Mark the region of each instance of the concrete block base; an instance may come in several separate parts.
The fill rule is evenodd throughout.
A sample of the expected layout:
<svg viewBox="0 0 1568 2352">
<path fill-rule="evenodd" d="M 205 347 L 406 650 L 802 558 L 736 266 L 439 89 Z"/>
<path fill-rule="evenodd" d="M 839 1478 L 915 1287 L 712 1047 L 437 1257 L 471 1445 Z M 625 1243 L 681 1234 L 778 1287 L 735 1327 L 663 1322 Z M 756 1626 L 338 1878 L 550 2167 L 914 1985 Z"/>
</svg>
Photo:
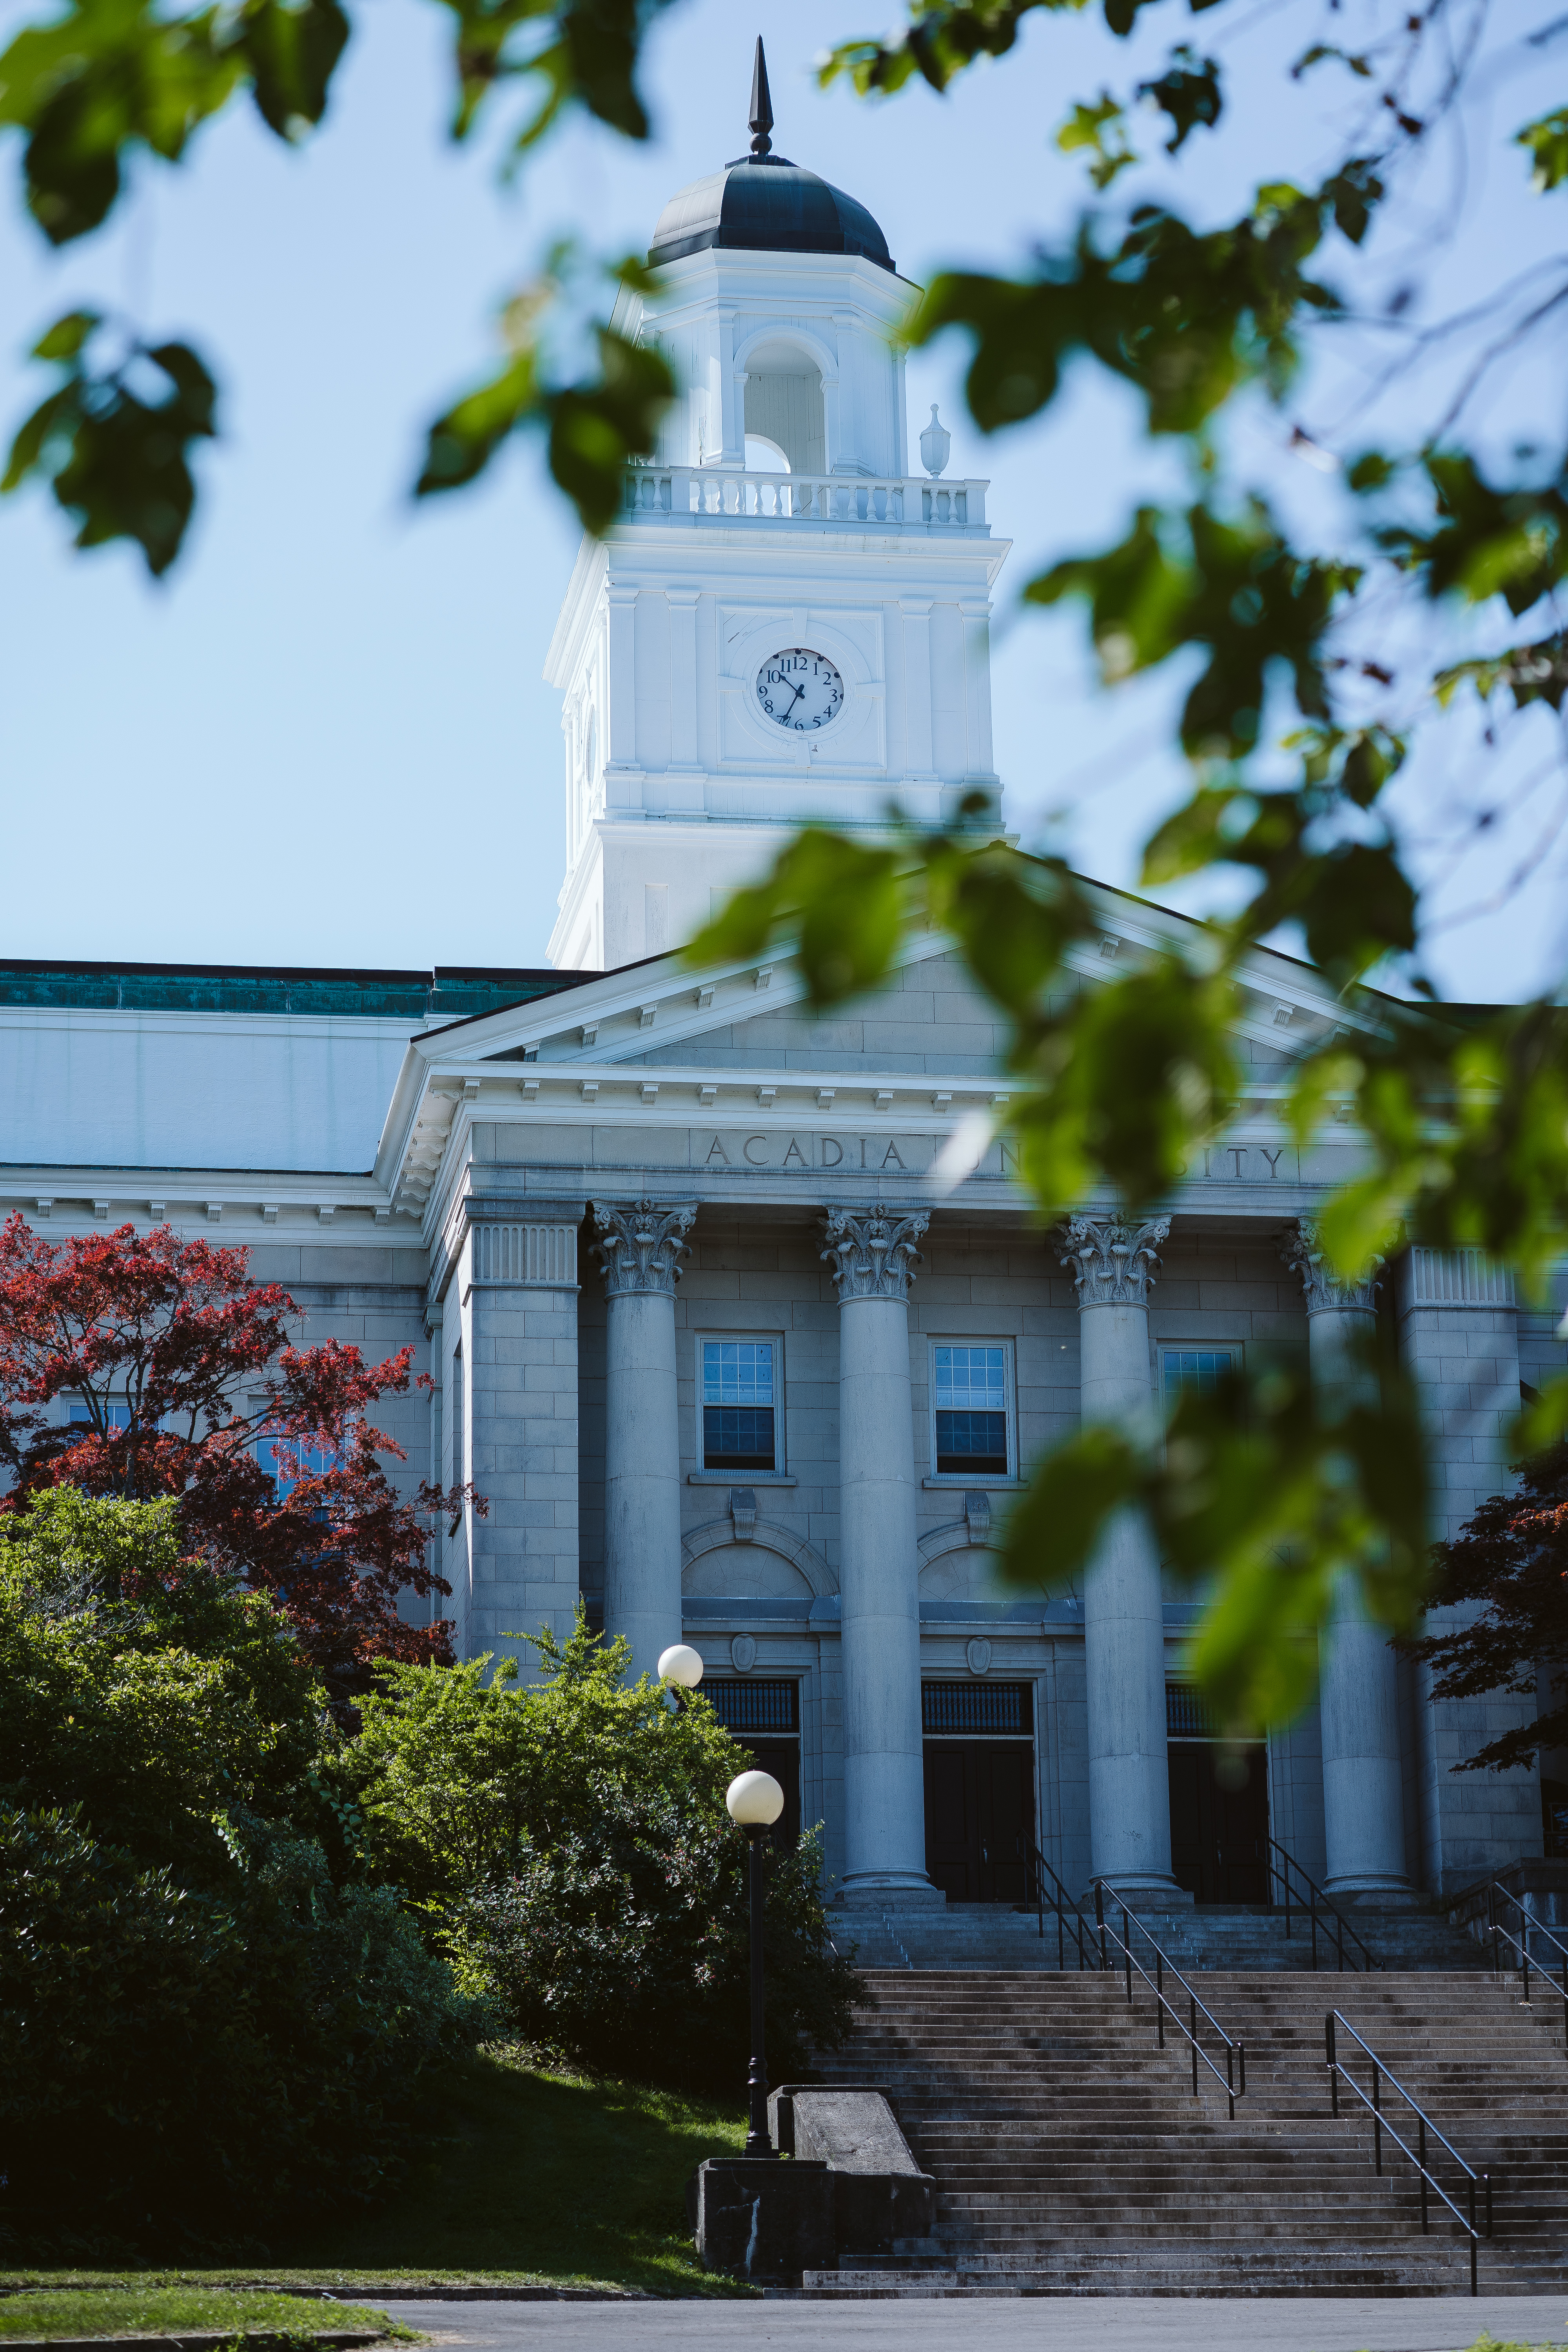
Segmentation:
<svg viewBox="0 0 1568 2352">
<path fill-rule="evenodd" d="M 742 2159 L 705 2159 L 696 2176 L 695 2238 L 705 2267 L 762 2284 L 797 2284 L 804 2270 L 836 2268 L 835 2186 L 826 2161 Z"/>
</svg>

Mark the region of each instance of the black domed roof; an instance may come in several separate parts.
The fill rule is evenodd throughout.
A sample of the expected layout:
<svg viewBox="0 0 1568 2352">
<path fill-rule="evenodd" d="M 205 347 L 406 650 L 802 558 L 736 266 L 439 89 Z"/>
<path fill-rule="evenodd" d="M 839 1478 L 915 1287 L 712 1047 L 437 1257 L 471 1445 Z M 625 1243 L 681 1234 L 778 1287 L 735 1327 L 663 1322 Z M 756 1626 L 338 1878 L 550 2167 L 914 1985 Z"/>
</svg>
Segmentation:
<svg viewBox="0 0 1568 2352">
<path fill-rule="evenodd" d="M 892 272 L 894 267 L 882 229 L 864 206 L 810 171 L 772 153 L 743 157 L 679 192 L 664 207 L 647 256 L 654 266 L 710 248 L 859 255 Z"/>
<path fill-rule="evenodd" d="M 891 272 L 894 268 L 881 228 L 864 206 L 813 173 L 771 152 L 770 132 L 773 123 L 763 43 L 757 38 L 750 119 L 753 152 L 678 193 L 663 209 L 647 257 L 652 266 L 712 248 L 853 255 L 865 257 Z"/>
</svg>

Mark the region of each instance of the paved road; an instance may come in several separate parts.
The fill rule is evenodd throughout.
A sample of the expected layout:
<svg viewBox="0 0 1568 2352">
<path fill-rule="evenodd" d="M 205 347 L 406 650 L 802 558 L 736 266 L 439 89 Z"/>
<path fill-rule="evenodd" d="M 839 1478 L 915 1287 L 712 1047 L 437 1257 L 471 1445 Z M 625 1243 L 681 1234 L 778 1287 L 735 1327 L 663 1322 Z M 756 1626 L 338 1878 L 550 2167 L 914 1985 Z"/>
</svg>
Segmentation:
<svg viewBox="0 0 1568 2352">
<path fill-rule="evenodd" d="M 1568 2300 L 1561 2296 L 1483 2297 L 1384 2299 L 1084 2297 L 1015 2299 L 619 2303 L 384 2303 L 380 2305 L 454 2352 L 945 2352 L 957 2340 L 966 2352 L 1461 2352 L 1488 2332 L 1501 2344 L 1568 2344 Z"/>
</svg>

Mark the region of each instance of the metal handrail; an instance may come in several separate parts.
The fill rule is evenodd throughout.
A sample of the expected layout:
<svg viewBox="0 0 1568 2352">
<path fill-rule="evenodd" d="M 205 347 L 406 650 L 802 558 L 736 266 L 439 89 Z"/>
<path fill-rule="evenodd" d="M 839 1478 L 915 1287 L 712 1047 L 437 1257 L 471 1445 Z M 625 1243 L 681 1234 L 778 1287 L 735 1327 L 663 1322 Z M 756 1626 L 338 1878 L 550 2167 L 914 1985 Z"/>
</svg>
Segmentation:
<svg viewBox="0 0 1568 2352">
<path fill-rule="evenodd" d="M 1048 1901 L 1058 1918 L 1058 1970 L 1064 1970 L 1067 1923 L 1069 1917 L 1076 1944 L 1079 1971 L 1100 1963 L 1086 1957 L 1084 1943 L 1085 1922 L 1079 1906 L 1038 1846 L 1026 1839 L 1026 1866 L 1033 1872 L 1038 1935 L 1043 1941 L 1045 1911 Z M 1051 1884 L 1048 1895 L 1044 1882 L 1047 1877 Z"/>
<path fill-rule="evenodd" d="M 1351 1958 L 1350 1969 L 1368 1972 L 1381 1969 L 1384 1964 L 1373 1956 L 1355 1930 L 1286 1848 L 1271 1836 L 1266 1838 L 1269 1887 L 1278 1880 L 1284 1892 L 1285 1933 L 1288 1939 L 1291 1937 L 1292 1893 L 1290 1875 L 1292 1871 L 1309 1890 L 1306 1901 L 1295 1895 L 1295 1909 L 1306 1911 L 1310 1919 L 1313 1972 L 1318 1968 L 1317 1936 L 1320 1906 L 1333 1925 L 1333 1944 L 1337 1952 L 1339 1972 L 1344 1972 L 1347 1965 L 1344 1938 L 1348 1933 L 1361 1958 Z M 1274 1861 L 1274 1855 L 1280 1856 L 1283 1869 Z"/>
<path fill-rule="evenodd" d="M 1488 1927 L 1491 1938 L 1494 1973 L 1502 1974 L 1500 1939 L 1510 1945 L 1517 1955 L 1522 1974 L 1521 1999 L 1529 2002 L 1532 1937 L 1544 1937 L 1561 1958 L 1565 2053 L 1568 2057 L 1568 1946 L 1542 1923 L 1531 1916 L 1520 1897 L 1494 1876 L 1487 1883 Z M 1523 1925 L 1522 1937 L 1517 1936 L 1497 1918 L 1497 1899 L 1499 1895 L 1516 1907 Z M 1537 1961 L 1538 1972 L 1550 1981 L 1550 1971 Z"/>
<path fill-rule="evenodd" d="M 1473 2297 L 1479 2294 L 1477 2253 L 1480 2234 L 1476 2223 L 1476 2191 L 1479 2185 L 1484 2189 L 1485 2236 L 1490 2241 L 1493 2231 L 1490 2175 L 1475 2173 L 1386 2065 L 1339 2011 L 1331 2009 L 1325 2015 L 1325 2041 L 1333 2116 L 1340 2116 L 1338 2084 L 1342 2078 L 1373 2116 L 1374 2170 L 1382 2177 L 1382 2136 L 1385 2131 L 1417 2169 L 1419 2176 L 1422 2232 L 1429 2233 L 1428 2187 L 1435 2190 L 1469 2237 L 1470 2290 Z M 1439 2141 L 1468 2182 L 1468 2219 L 1426 2166 L 1427 2133 Z M 1412 2150 L 1382 2112 L 1381 2082 L 1384 2076 L 1418 2119 L 1418 2152 Z M 1373 2063 L 1373 2089 L 1370 2098 L 1337 2055 L 1337 2031 L 1342 2026 Z"/>
<path fill-rule="evenodd" d="M 1245 2043 L 1233 2042 L 1142 1921 L 1132 1913 L 1126 1898 L 1107 1879 L 1095 1880 L 1096 1927 L 1102 1969 L 1112 1967 L 1106 1951 L 1107 1937 L 1122 1948 L 1128 2004 L 1133 2000 L 1131 1975 L 1134 1968 L 1155 1995 L 1158 2046 L 1164 2048 L 1164 2019 L 1167 2013 L 1189 2042 L 1192 2053 L 1193 2095 L 1198 2096 L 1198 2064 L 1200 2058 L 1226 2091 L 1229 2117 L 1234 2121 L 1236 2097 L 1247 2094 Z M 1200 2011 L 1226 2049 L 1224 2072 L 1198 2041 L 1197 2020 Z M 1189 1998 L 1189 2019 L 1184 2021 L 1164 1994 L 1163 1982 L 1167 1969 Z M 1131 1933 L 1134 1926 L 1152 1948 L 1156 1960 L 1156 1974 L 1152 1978 L 1131 1948 Z M 1123 1934 L 1119 1937 L 1104 1918 L 1104 1898 L 1107 1893 L 1121 1909 Z"/>
<path fill-rule="evenodd" d="M 1032 1841 L 1025 1840 L 1025 1848 L 1033 1874 L 1038 1932 L 1043 1940 L 1045 1910 L 1052 1907 L 1058 1923 L 1058 1969 L 1065 1969 L 1065 1952 L 1069 1921 L 1079 1969 L 1109 1972 L 1118 1966 L 1109 1957 L 1108 1939 L 1122 1951 L 1129 2004 L 1133 2000 L 1131 1976 L 1134 1968 L 1156 1995 L 1157 2046 L 1165 2047 L 1165 2018 L 1168 2013 L 1192 2047 L 1193 2095 L 1198 2095 L 1198 2063 L 1200 2059 L 1226 2089 L 1230 2117 L 1234 2120 L 1236 2097 L 1246 2094 L 1245 2044 L 1233 2042 L 1147 1928 L 1131 1916 L 1125 1899 L 1106 1881 L 1096 1881 L 1096 1925 L 1085 1946 L 1086 1918 L 1051 1864 Z M 1202 2047 L 1196 2033 L 1199 2011 L 1226 2050 L 1224 2072 Z M 1156 1966 L 1152 1979 L 1131 1948 L 1133 1924 L 1152 1948 Z M 1167 1970 L 1188 1996 L 1189 2016 L 1184 2021 L 1164 1993 L 1164 1977 Z M 1104 1918 L 1103 1892 L 1109 1891 L 1122 1909 L 1125 1935 L 1119 1937 Z"/>
</svg>

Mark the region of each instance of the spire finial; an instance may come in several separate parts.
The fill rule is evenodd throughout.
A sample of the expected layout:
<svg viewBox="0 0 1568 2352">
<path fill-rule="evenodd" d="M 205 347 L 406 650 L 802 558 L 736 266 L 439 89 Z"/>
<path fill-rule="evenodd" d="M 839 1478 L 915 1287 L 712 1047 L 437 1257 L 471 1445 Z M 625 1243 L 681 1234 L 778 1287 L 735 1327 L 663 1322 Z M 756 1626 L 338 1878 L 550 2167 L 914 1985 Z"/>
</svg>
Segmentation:
<svg viewBox="0 0 1568 2352">
<path fill-rule="evenodd" d="M 759 34 L 756 43 L 749 121 L 752 132 L 751 152 L 753 156 L 766 156 L 771 152 L 772 142 L 768 134 L 773 126 L 773 120 L 763 39 Z"/>
</svg>

